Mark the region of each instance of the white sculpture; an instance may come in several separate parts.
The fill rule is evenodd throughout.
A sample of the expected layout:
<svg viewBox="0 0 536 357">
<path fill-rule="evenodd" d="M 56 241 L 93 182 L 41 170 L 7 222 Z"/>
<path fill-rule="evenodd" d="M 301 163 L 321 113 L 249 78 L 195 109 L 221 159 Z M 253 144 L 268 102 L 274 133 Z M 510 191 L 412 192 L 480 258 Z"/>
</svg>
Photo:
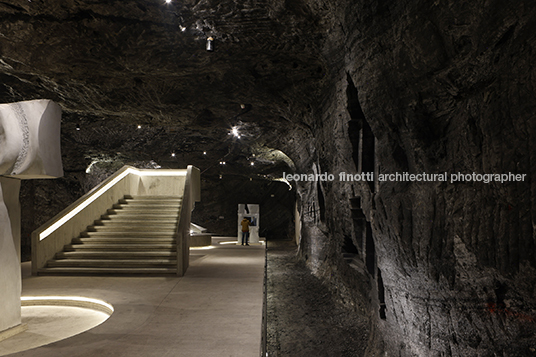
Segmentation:
<svg viewBox="0 0 536 357">
<path fill-rule="evenodd" d="M 60 141 L 61 107 L 50 100 L 33 100 L 29 101 L 6 104 L 0 104 L 0 288 L 0 334 L 21 324 L 21 304 L 20 300 L 21 292 L 20 255 L 20 213 L 19 192 L 21 179 L 62 177 L 63 173 L 61 158 Z"/>
<path fill-rule="evenodd" d="M 34 100 L 7 104 L 0 104 L 0 175 L 8 175 L 20 178 L 44 178 L 61 177 L 63 173 L 61 160 L 60 139 L 61 108 L 55 103 L 49 100 Z"/>
</svg>

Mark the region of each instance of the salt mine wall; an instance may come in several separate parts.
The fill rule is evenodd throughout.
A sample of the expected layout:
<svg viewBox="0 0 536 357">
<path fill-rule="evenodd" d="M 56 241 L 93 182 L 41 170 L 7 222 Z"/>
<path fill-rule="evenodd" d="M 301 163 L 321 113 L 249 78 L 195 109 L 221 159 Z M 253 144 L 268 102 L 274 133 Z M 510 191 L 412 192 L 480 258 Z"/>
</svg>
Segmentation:
<svg viewBox="0 0 536 357">
<path fill-rule="evenodd" d="M 300 253 L 314 272 L 322 277 L 350 303 L 365 294 L 368 305 L 359 307 L 370 312 L 374 328 L 370 353 L 382 351 L 391 356 L 513 356 L 534 354 L 536 278 L 534 248 L 534 221 L 535 185 L 531 178 L 534 173 L 534 100 L 535 10 L 528 2 L 482 1 L 469 3 L 412 1 L 359 3 L 346 2 L 337 8 L 330 39 L 324 47 L 334 80 L 325 94 L 321 109 L 310 113 L 310 136 L 314 146 L 313 155 L 301 155 L 299 150 L 288 148 L 300 173 L 333 173 L 334 180 L 297 183 L 303 223 Z M 378 181 L 379 174 L 398 173 L 446 174 L 448 181 L 410 182 Z M 458 174 L 519 174 L 505 182 L 462 181 L 450 182 Z M 375 182 L 340 182 L 338 173 L 355 173 L 375 171 Z M 344 266 L 342 252 L 355 251 L 363 264 L 351 270 Z"/>
</svg>

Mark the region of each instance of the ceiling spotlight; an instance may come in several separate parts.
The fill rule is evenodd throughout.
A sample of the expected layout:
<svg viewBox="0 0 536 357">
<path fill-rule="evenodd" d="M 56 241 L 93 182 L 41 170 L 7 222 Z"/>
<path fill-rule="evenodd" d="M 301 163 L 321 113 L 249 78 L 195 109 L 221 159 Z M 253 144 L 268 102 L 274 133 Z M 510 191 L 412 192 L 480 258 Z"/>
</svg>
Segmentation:
<svg viewBox="0 0 536 357">
<path fill-rule="evenodd" d="M 141 129 L 141 125 L 137 125 L 137 128 L 140 129 Z"/>
<path fill-rule="evenodd" d="M 172 154 L 171 152 L 171 156 L 174 157 L 177 155 L 173 152 Z"/>
<path fill-rule="evenodd" d="M 213 41 L 214 41 L 213 37 L 209 37 L 207 38 L 206 49 L 208 51 L 213 51 Z"/>
<path fill-rule="evenodd" d="M 246 105 L 244 104 L 240 104 L 241 109 L 245 109 L 246 107 Z"/>
<path fill-rule="evenodd" d="M 187 28 L 181 25 L 179 25 L 179 29 L 180 28 L 182 32 L 186 31 Z"/>
<path fill-rule="evenodd" d="M 80 125 L 77 124 L 76 129 L 78 132 L 80 129 Z"/>
<path fill-rule="evenodd" d="M 205 152 L 204 150 L 203 155 L 206 155 L 206 151 Z"/>
<path fill-rule="evenodd" d="M 165 0 L 165 1 L 167 4 L 171 3 L 172 0 Z"/>
<path fill-rule="evenodd" d="M 252 166 L 254 166 L 254 162 L 253 161 L 249 164 Z"/>
<path fill-rule="evenodd" d="M 236 137 L 240 137 L 238 130 L 238 129 L 236 126 L 232 128 L 232 134 Z"/>
</svg>

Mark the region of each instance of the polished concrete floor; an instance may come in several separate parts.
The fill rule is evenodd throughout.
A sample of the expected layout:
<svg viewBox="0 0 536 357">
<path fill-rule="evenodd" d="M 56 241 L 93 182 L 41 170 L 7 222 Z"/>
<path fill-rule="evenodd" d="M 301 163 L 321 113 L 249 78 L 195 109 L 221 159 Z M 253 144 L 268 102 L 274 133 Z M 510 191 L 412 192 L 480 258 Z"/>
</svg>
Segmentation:
<svg viewBox="0 0 536 357">
<path fill-rule="evenodd" d="M 190 267 L 184 277 L 76 277 L 28 276 L 27 269 L 23 269 L 23 296 L 59 295 L 82 296 L 100 299 L 113 305 L 115 311 L 108 320 L 94 328 L 69 338 L 40 347 L 16 353 L 10 356 L 37 356 L 41 357 L 74 356 L 220 356 L 259 356 L 261 337 L 265 245 L 242 246 L 228 243 L 233 238 L 213 238 L 213 245 L 208 249 L 191 250 Z M 67 322 L 64 329 L 71 330 Z M 46 335 L 47 330 L 36 333 Z"/>
</svg>

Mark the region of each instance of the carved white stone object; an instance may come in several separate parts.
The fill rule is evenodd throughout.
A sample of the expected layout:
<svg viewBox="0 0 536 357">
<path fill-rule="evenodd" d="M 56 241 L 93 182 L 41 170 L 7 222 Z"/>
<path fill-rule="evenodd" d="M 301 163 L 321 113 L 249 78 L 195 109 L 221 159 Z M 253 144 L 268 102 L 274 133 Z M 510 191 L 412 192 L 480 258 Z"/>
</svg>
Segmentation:
<svg viewBox="0 0 536 357">
<path fill-rule="evenodd" d="M 59 177 L 63 175 L 60 145 L 61 107 L 50 100 L 35 100 L 8 104 L 0 104 L 0 303 L 0 333 L 11 328 L 15 327 L 21 323 L 21 281 L 20 258 L 20 206 L 19 199 L 20 179 L 45 178 Z"/>
<path fill-rule="evenodd" d="M 60 141 L 61 107 L 50 100 L 33 100 L 7 104 L 0 104 L 0 175 L 7 175 L 23 179 L 34 178 L 44 178 L 61 177 L 63 173 L 61 158 Z"/>
</svg>

